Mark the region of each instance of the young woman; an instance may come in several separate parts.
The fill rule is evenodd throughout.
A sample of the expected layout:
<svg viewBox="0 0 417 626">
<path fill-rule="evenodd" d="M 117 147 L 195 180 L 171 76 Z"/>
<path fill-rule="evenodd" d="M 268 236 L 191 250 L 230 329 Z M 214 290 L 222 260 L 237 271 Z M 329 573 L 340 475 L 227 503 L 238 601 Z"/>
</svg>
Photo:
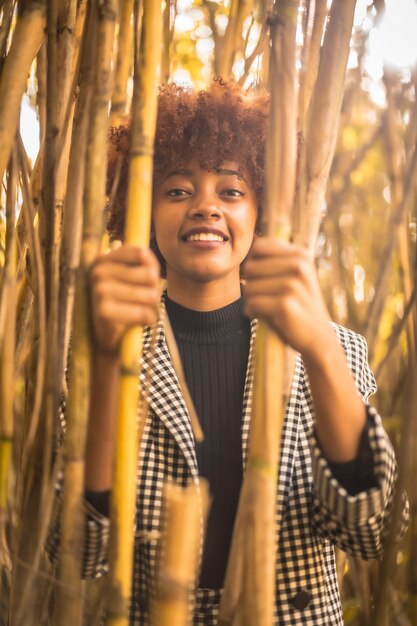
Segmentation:
<svg viewBox="0 0 417 626">
<path fill-rule="evenodd" d="M 141 450 L 141 470 L 137 495 L 137 522 L 131 607 L 131 625 L 146 624 L 149 602 L 152 597 L 163 482 L 170 478 L 184 485 L 202 475 L 209 479 L 213 502 L 208 522 L 193 624 L 215 625 L 245 461 L 249 425 L 252 372 L 252 349 L 257 317 L 266 320 L 275 331 L 299 353 L 283 433 L 277 509 L 280 529 L 277 569 L 276 624 L 285 625 L 337 626 L 343 623 L 335 568 L 334 545 L 363 558 L 377 558 L 383 549 L 396 478 L 395 456 L 376 411 L 367 404 L 367 397 L 375 391 L 374 378 L 367 365 L 365 340 L 349 331 L 331 324 L 311 258 L 301 247 L 256 236 L 262 201 L 263 165 L 268 103 L 266 96 L 244 97 L 236 85 L 214 81 L 206 92 L 195 93 L 173 86 L 161 88 L 155 150 L 152 251 L 124 245 L 97 259 L 91 270 L 91 304 L 95 344 L 90 418 L 87 447 L 86 497 L 89 514 L 85 574 L 93 577 L 105 572 L 108 531 L 108 499 L 111 492 L 120 341 L 126 328 L 133 324 L 158 325 L 153 366 L 149 362 L 149 336 L 145 337 L 142 380 L 152 366 L 151 381 L 144 390 L 150 405 Z M 161 272 L 166 279 L 167 291 L 162 297 L 178 343 L 186 377 L 206 439 L 196 446 L 158 317 Z M 112 130 L 109 181 L 121 155 L 122 169 L 109 227 L 113 237 L 123 239 L 129 126 Z"/>
</svg>

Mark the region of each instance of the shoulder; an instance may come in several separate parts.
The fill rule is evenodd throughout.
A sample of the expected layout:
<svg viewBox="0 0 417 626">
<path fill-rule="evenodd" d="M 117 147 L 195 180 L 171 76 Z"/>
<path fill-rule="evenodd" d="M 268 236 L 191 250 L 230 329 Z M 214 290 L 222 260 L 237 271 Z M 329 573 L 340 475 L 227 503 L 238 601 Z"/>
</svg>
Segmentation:
<svg viewBox="0 0 417 626">
<path fill-rule="evenodd" d="M 368 357 L 368 349 L 365 337 L 341 325 L 330 322 L 340 343 L 346 352 L 350 352 L 359 360 L 363 360 L 367 361 Z"/>
</svg>

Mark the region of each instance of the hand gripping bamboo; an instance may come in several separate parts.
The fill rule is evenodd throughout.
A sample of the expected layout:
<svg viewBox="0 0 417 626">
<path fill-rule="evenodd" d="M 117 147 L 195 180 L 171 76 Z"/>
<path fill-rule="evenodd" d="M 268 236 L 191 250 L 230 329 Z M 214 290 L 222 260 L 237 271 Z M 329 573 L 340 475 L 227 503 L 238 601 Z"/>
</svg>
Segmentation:
<svg viewBox="0 0 417 626">
<path fill-rule="evenodd" d="M 285 408 L 286 380 L 285 346 L 272 329 L 260 320 L 257 334 L 255 352 L 254 392 L 248 461 L 238 511 L 218 625 L 251 626 L 273 626 L 276 584 L 275 566 L 277 541 L 276 503 L 281 431 Z M 266 149 L 266 174 L 263 234 L 281 239 L 288 239 L 294 195 L 296 162 L 296 59 L 295 38 L 298 1 L 276 0 L 270 22 L 271 41 L 270 76 L 271 101 L 268 139 Z"/>
<path fill-rule="evenodd" d="M 139 395 L 138 380 L 138 370 L 142 344 L 143 328 L 135 327 L 128 331 L 123 340 L 121 350 L 120 385 L 115 460 L 115 469 L 111 511 L 112 533 L 110 558 L 109 597 L 106 626 L 127 626 L 132 572 L 137 459 L 137 411 Z M 131 152 L 125 241 L 130 244 L 146 247 L 149 243 L 152 191 L 153 148 L 157 107 L 157 86 L 159 82 L 162 36 L 162 3 L 154 0 L 144 0 L 139 66 L 136 60 L 132 118 Z"/>
</svg>

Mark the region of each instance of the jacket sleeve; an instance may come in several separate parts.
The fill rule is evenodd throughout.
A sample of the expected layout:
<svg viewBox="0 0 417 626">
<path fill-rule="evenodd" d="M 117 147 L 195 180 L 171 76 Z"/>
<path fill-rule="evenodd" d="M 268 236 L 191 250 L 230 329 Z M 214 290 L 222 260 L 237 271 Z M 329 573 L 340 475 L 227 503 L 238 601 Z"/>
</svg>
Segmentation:
<svg viewBox="0 0 417 626">
<path fill-rule="evenodd" d="M 94 507 L 86 501 L 84 501 L 85 519 L 85 531 L 84 550 L 82 568 L 82 578 L 96 578 L 107 572 L 107 558 L 110 529 L 110 520 L 96 511 Z M 60 550 L 60 522 L 63 498 L 63 475 L 61 473 L 57 480 L 55 496 L 51 518 L 45 548 L 49 558 L 53 564 L 57 566 L 59 562 Z M 59 416 L 62 438 L 65 433 L 65 420 L 64 413 L 65 407 L 62 405 L 60 409 Z"/>
<path fill-rule="evenodd" d="M 372 406 L 366 404 L 368 417 L 368 434 L 375 477 L 377 486 L 351 496 L 338 482 L 321 450 L 313 430 L 310 437 L 313 477 L 313 523 L 320 534 L 348 553 L 365 559 L 378 558 L 383 551 L 391 517 L 396 483 L 398 474 L 394 451 L 377 412 Z M 359 392 L 366 403 L 369 396 L 376 391 L 375 380 L 367 362 L 367 347 L 364 338 L 344 329 L 337 331 L 345 348 L 348 364 L 354 377 Z M 396 532 L 398 539 L 403 535 L 407 527 L 408 515 L 408 504 L 406 495 L 402 494 L 403 507 Z"/>
</svg>

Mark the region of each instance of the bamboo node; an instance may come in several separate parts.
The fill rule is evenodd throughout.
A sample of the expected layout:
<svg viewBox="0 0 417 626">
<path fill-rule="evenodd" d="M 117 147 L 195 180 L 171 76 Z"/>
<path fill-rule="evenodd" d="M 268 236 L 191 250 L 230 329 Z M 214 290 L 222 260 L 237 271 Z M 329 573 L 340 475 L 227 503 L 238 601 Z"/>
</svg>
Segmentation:
<svg viewBox="0 0 417 626">
<path fill-rule="evenodd" d="M 144 145 L 143 144 L 141 148 L 131 149 L 131 154 L 132 158 L 135 157 L 153 157 L 154 151 L 153 145 L 147 144 L 149 145 Z"/>
<path fill-rule="evenodd" d="M 254 469 L 260 472 L 270 478 L 276 479 L 277 474 L 277 463 L 271 463 L 264 459 L 258 458 L 249 458 L 247 464 L 247 470 Z"/>
<path fill-rule="evenodd" d="M 133 377 L 137 378 L 138 373 L 138 369 L 132 368 L 122 364 L 120 366 L 120 376 L 127 377 Z"/>
<path fill-rule="evenodd" d="M 107 20 L 116 22 L 117 16 L 117 12 L 112 6 L 113 3 L 109 2 L 109 0 L 100 0 L 98 7 L 98 14 L 100 20 Z"/>
<path fill-rule="evenodd" d="M 188 595 L 190 590 L 189 585 L 184 582 L 181 582 L 169 573 L 165 572 L 160 574 L 159 580 L 159 584 L 158 595 L 160 599 L 167 600 L 171 600 L 188 599 Z"/>
</svg>

